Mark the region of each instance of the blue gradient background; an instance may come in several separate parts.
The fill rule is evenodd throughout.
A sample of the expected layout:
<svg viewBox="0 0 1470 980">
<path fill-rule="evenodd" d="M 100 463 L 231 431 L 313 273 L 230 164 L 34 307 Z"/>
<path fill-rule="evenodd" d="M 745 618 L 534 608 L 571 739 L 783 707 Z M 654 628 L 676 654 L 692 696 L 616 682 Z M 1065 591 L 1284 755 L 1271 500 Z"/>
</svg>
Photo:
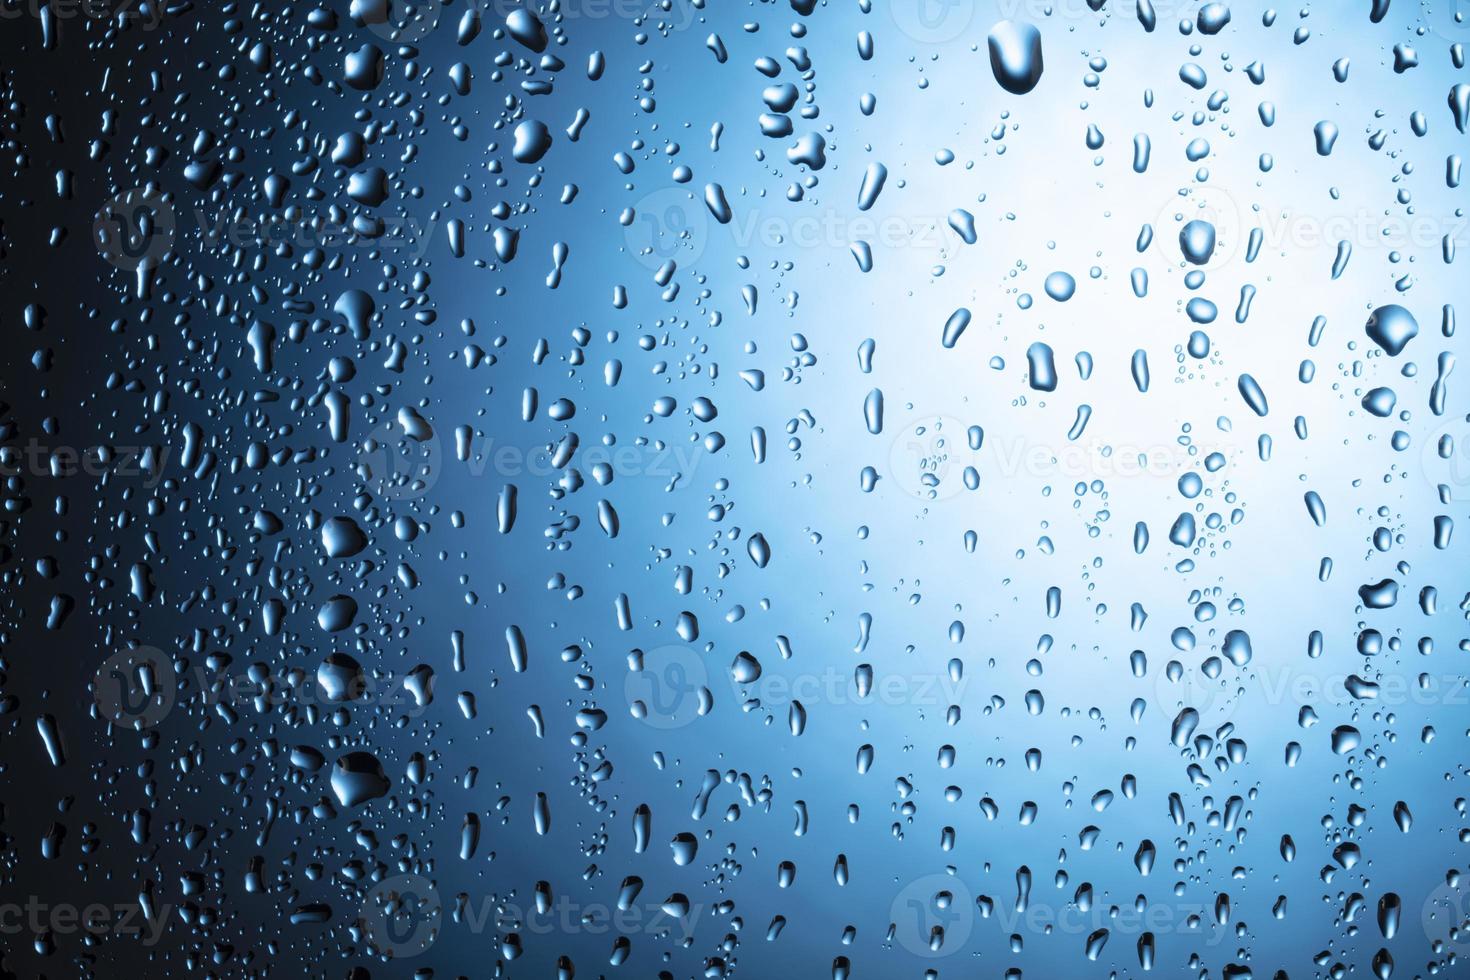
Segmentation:
<svg viewBox="0 0 1470 980">
<path fill-rule="evenodd" d="M 1470 484 L 1466 399 L 1452 377 L 1444 415 L 1428 411 L 1437 355 L 1464 345 L 1440 331 L 1442 306 L 1464 307 L 1463 260 L 1444 261 L 1442 238 L 1466 244 L 1463 189 L 1446 186 L 1446 158 L 1463 150 L 1445 95 L 1466 77 L 1449 55 L 1470 33 L 1436 4 L 1398 1 L 1377 25 L 1362 4 L 1277 12 L 1239 1 L 1221 35 L 1179 30 L 1200 4 L 1160 4 L 1151 34 L 1116 0 L 1094 13 L 1081 0 L 858 5 L 631 8 L 563 3 L 555 91 L 530 97 L 493 55 L 528 52 L 492 33 L 510 9 L 485 9 L 485 34 L 457 45 L 458 0 L 408 58 L 366 26 L 314 33 L 304 4 L 258 12 L 187 10 L 105 44 L 97 22 L 69 24 L 50 53 L 31 19 L 3 24 L 30 111 L 5 119 L 34 160 L 5 195 L 8 446 L 157 445 L 163 480 L 10 477 L 6 526 L 3 779 L 6 893 L 59 903 L 136 902 L 141 888 L 177 911 L 159 944 L 58 935 L 48 958 L 25 932 L 2 935 L 5 971 L 324 975 L 553 976 L 572 963 L 578 976 L 832 976 L 839 956 L 856 976 L 1139 976 L 1138 934 L 1156 934 L 1155 976 L 1320 976 L 1338 962 L 1363 975 L 1385 947 L 1403 976 L 1460 975 L 1467 890 L 1445 879 L 1465 866 L 1465 532 L 1436 548 L 1434 518 L 1464 523 Z M 391 173 L 390 214 L 431 230 L 424 251 L 342 247 L 342 266 L 304 277 L 274 254 L 258 270 L 202 240 L 199 215 L 268 211 L 259 183 L 342 130 L 393 121 L 366 161 Z M 382 677 L 345 725 L 206 697 L 197 672 L 219 649 L 279 676 L 346 649 Z M 86 236 L 98 205 L 147 177 L 171 194 L 180 232 L 147 300 Z M 176 705 L 145 738 L 98 719 L 91 672 L 130 640 L 168 651 L 181 677 Z M 783 61 L 779 80 L 810 86 L 828 163 L 814 175 L 759 131 L 763 55 Z M 985 35 L 1003 17 L 1038 25 L 1047 68 L 1033 93 L 1011 96 L 991 77 Z M 323 808 L 332 758 L 371 749 L 392 781 L 391 795 L 358 808 Z M 195 130 L 236 112 L 234 177 L 204 193 L 182 177 Z M 368 41 L 387 50 L 387 80 L 369 100 L 281 67 L 299 60 L 338 80 L 344 55 Z M 329 356 L 355 357 L 353 440 L 335 444 L 315 392 Z M 553 132 L 553 150 L 535 167 L 512 162 L 501 111 L 512 92 Z M 353 514 L 373 534 L 372 565 L 324 558 L 313 515 Z M 1384 357 L 1362 330 L 1371 310 L 1395 301 L 1415 312 L 1422 330 L 1401 357 Z M 1214 222 L 1221 240 L 1201 289 L 1186 288 L 1177 232 L 1195 216 Z M 294 177 L 287 207 L 344 206 L 345 169 Z M 349 286 L 374 292 L 379 312 L 368 341 L 354 341 L 331 304 Z M 1249 632 L 1255 659 L 1211 681 L 1199 668 L 1233 628 Z M 199 424 L 221 464 L 204 478 L 179 466 L 183 424 Z M 1185 354 L 1192 295 L 1218 304 L 1208 358 Z M 1170 743 L 1170 721 L 1188 704 L 1217 743 L 1201 755 Z M 586 486 L 565 494 L 547 451 L 572 430 Z M 1029 388 L 1025 350 L 1040 339 L 1057 351 L 1058 391 Z M 316 611 L 337 592 L 360 603 L 353 631 L 328 637 Z M 257 317 L 278 326 L 273 368 L 258 372 L 245 336 Z M 39 715 L 58 718 L 70 758 L 52 767 L 35 733 Z M 438 678 L 428 707 L 391 693 L 418 663 Z M 1401 583 L 1397 607 L 1365 611 L 1357 589 L 1390 576 Z M 86 157 L 105 105 L 123 116 L 103 163 Z M 858 185 L 872 160 L 890 171 L 874 209 L 857 210 Z M 1385 940 L 1372 912 L 1383 893 L 1402 896 L 1403 926 Z M 274 37 L 277 74 L 255 75 L 241 41 Z M 1169 543 L 1169 525 L 1197 504 L 1202 533 L 1192 550 Z M 74 828 L 60 860 L 39 859 L 36 841 L 57 820 Z M 426 898 L 386 928 L 377 907 L 397 887 Z M 643 878 L 637 911 L 606 927 L 621 881 Z M 722 183 L 736 217 L 719 225 L 700 199 L 706 181 Z M 1358 402 L 1379 384 L 1399 395 L 1393 418 L 1372 418 Z M 975 318 L 953 350 L 938 343 L 944 319 L 964 305 Z M 1271 403 L 1258 419 L 1235 390 L 1240 373 L 1257 378 Z M 416 406 L 434 437 L 401 444 L 400 407 Z M 513 673 L 503 637 L 513 624 L 528 638 L 529 669 Z M 497 262 L 488 228 L 520 228 L 517 258 Z M 162 131 L 139 120 L 182 96 L 188 117 Z M 1077 277 L 1070 302 L 1050 301 L 1041 283 L 1055 269 Z M 155 173 L 129 167 L 150 140 L 175 149 Z M 133 564 L 146 562 L 158 591 L 142 601 L 126 593 Z M 978 241 L 968 246 L 945 223 L 955 207 L 975 214 Z M 1366 662 L 1354 646 L 1367 626 L 1397 642 Z M 1332 155 L 1317 155 L 1312 126 L 1328 118 L 1342 130 Z M 251 468 L 252 442 L 310 454 Z M 1359 750 L 1335 756 L 1329 733 L 1347 723 L 1363 732 Z M 1377 703 L 1342 691 L 1352 672 L 1386 685 Z M 59 632 L 43 622 L 56 593 L 80 599 Z M 51 98 L 75 132 L 49 141 L 41 121 Z M 676 866 L 667 842 L 681 832 L 699 839 L 694 862 Z M 1153 384 L 1140 394 L 1128 371 L 1134 350 L 1147 350 Z M 883 432 L 864 427 L 864 395 L 884 392 Z M 755 685 L 729 680 L 742 650 L 763 664 Z M 448 67 L 465 59 L 476 76 L 470 95 L 454 94 Z M 634 853 L 633 811 L 652 811 L 649 849 Z M 329 760 L 314 776 L 288 762 L 299 744 Z M 496 528 L 504 486 L 519 491 L 514 528 Z M 1029 913 L 1014 912 L 1018 867 L 1034 875 Z M 465 813 L 483 827 L 475 856 L 459 856 Z M 546 286 L 556 243 L 570 248 L 562 285 Z M 1334 871 L 1334 847 L 1358 843 L 1364 862 Z M 674 892 L 692 904 L 681 923 L 656 912 Z M 1393 44 L 1416 48 L 1420 65 L 1395 74 Z M 1134 133 L 1153 144 L 1146 173 L 1132 169 Z M 468 224 L 466 257 L 452 256 L 446 226 Z M 73 197 L 55 198 L 55 168 L 79 174 Z M 39 337 L 22 325 L 30 301 L 50 312 Z M 811 56 L 809 84 L 782 54 L 794 45 Z M 1159 851 L 1147 877 L 1132 862 L 1145 838 Z M 1244 324 L 1231 317 L 1245 284 L 1258 291 Z M 476 455 L 456 456 L 455 427 L 471 426 Z M 282 630 L 261 628 L 268 599 L 282 600 Z M 874 269 L 862 274 L 849 249 L 871 240 Z M 1339 238 L 1354 249 L 1345 274 L 1330 276 Z M 1200 92 L 1177 77 L 1187 61 L 1210 77 Z M 856 696 L 857 665 L 872 665 L 875 694 Z M 151 838 L 128 834 L 137 808 L 151 811 Z M 1319 528 L 1301 500 L 1312 489 L 1328 506 Z M 291 920 L 312 902 L 331 907 L 328 922 Z M 600 500 L 617 509 L 617 536 L 598 528 Z M 552 915 L 533 913 L 538 881 L 554 893 Z M 763 569 L 746 548 L 758 532 L 773 550 Z M 625 965 L 606 965 L 618 934 L 632 941 Z M 589 478 L 600 459 L 618 461 L 611 486 Z M 607 725 L 579 732 L 578 711 L 596 707 Z M 1197 501 L 1177 489 L 1185 471 L 1204 477 Z M 1068 440 L 1079 403 L 1093 410 L 1083 436 Z M 584 107 L 591 117 L 576 143 L 563 130 Z M 281 534 L 259 532 L 258 510 L 282 517 Z M 793 696 L 807 712 L 800 737 L 787 722 Z M 1112 934 L 1095 960 L 1083 948 L 1100 927 Z M 576 402 L 573 420 L 548 417 L 555 398 Z M 1229 798 L 1245 802 L 1237 826 L 1220 825 Z M 552 815 L 544 834 L 532 821 L 538 792 Z M 719 407 L 712 422 L 689 414 L 699 396 Z M 1423 615 L 1415 597 L 1432 584 L 1439 611 Z M 1225 738 L 1246 743 L 1244 761 L 1224 762 Z M 59 582 L 35 570 L 43 554 L 59 558 Z M 594 48 L 607 56 L 601 80 L 585 77 Z M 315 304 L 292 337 L 293 299 Z M 400 516 L 419 522 L 412 542 L 393 535 Z M 408 459 L 423 486 L 392 485 Z M 654 271 L 675 259 L 672 298 Z M 926 488 L 919 457 L 944 458 Z M 267 885 L 243 885 L 257 856 Z M 495 355 L 471 369 L 466 343 Z M 521 421 L 528 386 L 541 410 Z M 870 375 L 856 351 L 876 341 Z"/>
</svg>

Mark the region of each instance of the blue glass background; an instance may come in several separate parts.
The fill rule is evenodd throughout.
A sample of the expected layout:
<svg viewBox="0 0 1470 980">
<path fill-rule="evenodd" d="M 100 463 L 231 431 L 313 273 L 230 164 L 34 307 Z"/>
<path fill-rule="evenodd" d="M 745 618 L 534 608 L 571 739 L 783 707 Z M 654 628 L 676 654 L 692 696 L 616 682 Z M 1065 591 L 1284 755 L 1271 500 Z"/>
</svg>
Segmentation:
<svg viewBox="0 0 1470 980">
<path fill-rule="evenodd" d="M 1154 935 L 1158 976 L 1366 975 L 1386 948 L 1399 976 L 1458 975 L 1466 914 L 1464 536 L 1435 539 L 1435 518 L 1464 523 L 1470 417 L 1453 378 L 1442 415 L 1431 411 L 1431 384 L 1463 343 L 1441 325 L 1463 298 L 1464 191 L 1445 176 L 1465 141 L 1451 112 L 1466 27 L 1440 2 L 1282 9 L 1235 1 L 1224 32 L 1198 31 L 1199 3 L 1154 3 L 1158 26 L 1146 32 L 1131 3 L 1029 0 L 668 6 L 573 1 L 538 10 L 561 69 L 502 33 L 512 8 L 481 4 L 482 34 L 458 44 L 466 2 L 421 5 L 419 27 L 357 22 L 334 0 L 335 29 L 313 26 L 311 4 L 197 5 L 68 19 L 48 48 L 39 19 L 18 8 L 6 21 L 8 190 L 3 190 L 6 492 L 0 789 L 6 905 L 142 907 L 164 923 L 157 937 L 0 925 L 5 971 L 405 976 L 1140 976 L 1139 936 Z M 94 246 L 93 224 L 130 187 L 155 189 L 175 229 L 146 290 Z M 1005 18 L 1038 26 L 1046 65 L 1035 90 L 1012 96 L 992 76 L 986 34 Z M 135 732 L 104 718 L 139 678 L 109 672 L 134 644 L 162 651 L 177 684 Z M 313 679 L 331 651 L 351 652 L 373 676 L 365 701 L 340 714 Z M 371 751 L 391 783 L 382 798 L 349 807 L 330 784 L 338 757 Z M 1421 331 L 1398 358 L 1378 350 L 1363 325 L 1388 302 L 1413 311 Z M 308 230 L 333 205 L 402 230 L 375 245 Z M 761 134 L 762 89 L 789 81 L 802 91 L 790 138 Z M 1202 286 L 1187 285 L 1179 228 L 1198 217 L 1219 235 Z M 385 79 L 367 95 L 342 84 L 344 59 L 366 43 L 384 52 Z M 372 540 L 359 557 L 330 557 L 320 521 L 350 514 Z M 547 123 L 552 149 L 535 165 L 512 159 L 512 129 L 525 117 Z M 115 446 L 106 475 L 58 473 L 58 453 Z M 354 287 L 376 300 L 370 331 L 355 338 L 335 303 Z M 1026 352 L 1038 340 L 1056 351 L 1056 392 L 1031 387 Z M 390 193 L 376 208 L 350 198 L 349 175 L 382 166 Z M 333 165 L 331 145 L 346 130 L 372 133 L 363 164 Z M 1249 633 L 1254 658 L 1209 674 L 1229 629 Z M 349 438 L 333 439 L 323 396 L 336 389 L 354 400 Z M 359 604 L 349 629 L 325 632 L 318 612 L 337 593 Z M 810 132 L 826 140 L 825 167 L 792 163 L 786 150 Z M 1366 609 L 1358 588 L 1391 577 L 1401 586 L 1393 609 Z M 275 220 L 297 247 L 262 247 L 240 218 Z M 1208 741 L 1174 745 L 1170 723 L 1189 706 Z M 873 208 L 859 210 L 859 185 L 874 161 L 889 173 Z M 1372 417 L 1360 400 L 1379 385 L 1398 395 L 1391 418 Z M 1257 417 L 1236 389 L 1242 373 L 1257 379 L 1271 408 Z M 709 181 L 724 187 L 734 218 L 722 225 L 702 201 Z M 1375 911 L 1388 892 L 1402 900 L 1402 925 L 1387 937 Z M 184 461 L 191 424 L 215 459 L 209 472 Z M 1042 285 L 1058 269 L 1076 278 L 1076 295 L 1059 304 Z M 402 687 L 419 664 L 434 672 L 429 704 Z M 37 731 L 49 715 L 67 744 L 56 765 Z M 1184 304 L 1200 295 L 1220 308 L 1213 324 L 1191 323 Z M 959 306 L 974 318 L 952 349 L 940 330 Z M 268 366 L 249 340 L 260 321 L 276 328 Z M 494 228 L 520 230 L 514 259 L 495 256 Z M 1168 540 L 1186 510 L 1201 530 L 1189 548 Z M 216 160 L 222 178 L 201 188 L 185 168 Z M 1348 694 L 1349 674 L 1383 685 L 1376 700 Z M 742 651 L 762 665 L 754 683 L 731 678 Z M 506 635 L 524 634 L 529 664 L 514 671 Z M 957 207 L 975 216 L 973 245 L 949 225 Z M 1322 119 L 1342 132 L 1329 156 L 1313 140 Z M 1362 745 L 1335 754 L 1330 733 L 1348 724 Z M 647 850 L 634 848 L 637 807 L 652 815 Z M 874 388 L 885 402 L 880 433 L 863 416 Z M 1149 357 L 1148 392 L 1129 373 L 1135 350 Z M 291 176 L 281 207 L 269 201 L 269 175 Z M 644 883 L 627 911 L 615 905 L 629 875 Z M 466 814 L 481 827 L 472 856 L 461 853 Z M 698 841 L 690 863 L 672 860 L 671 839 Z M 1418 66 L 1395 72 L 1394 45 L 1415 49 Z M 1027 908 L 1016 909 L 1020 868 L 1033 877 Z M 1134 863 L 1144 840 L 1158 850 L 1147 876 Z M 1152 144 L 1147 169 L 1133 168 L 1138 133 Z M 405 407 L 433 431 L 405 439 Z M 452 220 L 466 223 L 464 256 L 450 249 Z M 39 843 L 56 825 L 67 829 L 55 857 Z M 1209 77 L 1198 91 L 1179 78 L 1187 62 Z M 1326 504 L 1318 527 L 1302 499 L 1311 490 Z M 148 446 L 154 469 L 123 461 Z M 1387 645 L 1361 656 L 1367 628 Z M 58 595 L 75 609 L 48 625 Z"/>
</svg>

